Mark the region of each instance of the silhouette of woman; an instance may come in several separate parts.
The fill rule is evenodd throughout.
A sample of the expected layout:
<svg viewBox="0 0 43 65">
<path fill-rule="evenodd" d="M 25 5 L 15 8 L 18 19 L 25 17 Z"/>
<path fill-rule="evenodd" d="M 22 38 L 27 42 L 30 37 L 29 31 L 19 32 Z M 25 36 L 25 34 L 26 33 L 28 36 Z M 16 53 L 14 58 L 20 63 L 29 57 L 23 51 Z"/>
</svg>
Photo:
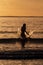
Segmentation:
<svg viewBox="0 0 43 65">
<path fill-rule="evenodd" d="M 25 44 L 26 40 L 25 42 L 26 38 L 25 32 L 29 35 L 26 31 L 26 26 L 25 22 L 21 28 L 21 32 L 22 42 L 21 40 L 22 44 L 22 47 L 23 49 Z"/>
<path fill-rule="evenodd" d="M 25 33 L 29 35 L 26 31 L 26 25 L 25 22 L 21 28 L 21 36 L 23 39 L 27 37 L 26 36 Z"/>
</svg>

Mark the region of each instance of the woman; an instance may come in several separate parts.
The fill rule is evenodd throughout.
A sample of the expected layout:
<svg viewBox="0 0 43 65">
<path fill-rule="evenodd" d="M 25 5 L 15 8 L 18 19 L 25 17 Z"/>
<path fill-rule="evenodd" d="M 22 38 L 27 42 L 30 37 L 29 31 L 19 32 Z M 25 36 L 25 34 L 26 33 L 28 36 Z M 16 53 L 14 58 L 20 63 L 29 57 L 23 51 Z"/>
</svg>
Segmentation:
<svg viewBox="0 0 43 65">
<path fill-rule="evenodd" d="M 23 39 L 27 37 L 26 36 L 25 33 L 29 35 L 26 31 L 26 25 L 25 22 L 21 28 L 21 36 Z"/>
<path fill-rule="evenodd" d="M 29 35 L 26 31 L 26 25 L 25 22 L 21 28 L 21 35 L 22 39 L 21 43 L 22 45 L 22 47 L 23 49 L 26 42 L 26 37 L 25 33 L 27 33 Z"/>
</svg>

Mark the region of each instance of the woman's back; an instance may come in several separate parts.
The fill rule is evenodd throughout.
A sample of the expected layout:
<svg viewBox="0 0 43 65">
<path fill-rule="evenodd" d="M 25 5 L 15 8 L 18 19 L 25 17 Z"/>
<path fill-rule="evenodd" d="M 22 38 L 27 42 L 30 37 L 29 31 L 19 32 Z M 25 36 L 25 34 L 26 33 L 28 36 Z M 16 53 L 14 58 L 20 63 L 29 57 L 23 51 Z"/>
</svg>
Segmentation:
<svg viewBox="0 0 43 65">
<path fill-rule="evenodd" d="M 21 26 L 21 36 L 22 38 L 26 38 L 25 31 L 26 33 L 26 24 L 23 24 L 22 28 Z"/>
</svg>

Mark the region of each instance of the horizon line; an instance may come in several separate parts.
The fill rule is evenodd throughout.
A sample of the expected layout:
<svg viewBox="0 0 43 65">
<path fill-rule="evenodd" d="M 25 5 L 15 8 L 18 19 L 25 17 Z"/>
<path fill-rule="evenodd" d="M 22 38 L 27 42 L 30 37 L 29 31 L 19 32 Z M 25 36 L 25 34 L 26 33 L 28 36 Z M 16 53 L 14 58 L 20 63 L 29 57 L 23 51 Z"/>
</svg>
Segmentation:
<svg viewBox="0 0 43 65">
<path fill-rule="evenodd" d="M 26 18 L 31 17 L 35 17 L 33 18 L 38 17 L 39 17 L 43 18 L 43 16 L 0 16 L 1 17 L 28 17 Z"/>
</svg>

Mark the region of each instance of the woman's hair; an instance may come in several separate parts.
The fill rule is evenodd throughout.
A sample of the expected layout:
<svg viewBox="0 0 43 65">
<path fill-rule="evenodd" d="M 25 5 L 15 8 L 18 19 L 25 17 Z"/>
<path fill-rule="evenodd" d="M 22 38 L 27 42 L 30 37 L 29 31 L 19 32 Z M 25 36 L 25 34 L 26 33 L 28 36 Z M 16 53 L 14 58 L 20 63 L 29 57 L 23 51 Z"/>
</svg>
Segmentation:
<svg viewBox="0 0 43 65">
<path fill-rule="evenodd" d="M 25 22 L 23 25 L 24 26 L 26 26 Z"/>
</svg>

